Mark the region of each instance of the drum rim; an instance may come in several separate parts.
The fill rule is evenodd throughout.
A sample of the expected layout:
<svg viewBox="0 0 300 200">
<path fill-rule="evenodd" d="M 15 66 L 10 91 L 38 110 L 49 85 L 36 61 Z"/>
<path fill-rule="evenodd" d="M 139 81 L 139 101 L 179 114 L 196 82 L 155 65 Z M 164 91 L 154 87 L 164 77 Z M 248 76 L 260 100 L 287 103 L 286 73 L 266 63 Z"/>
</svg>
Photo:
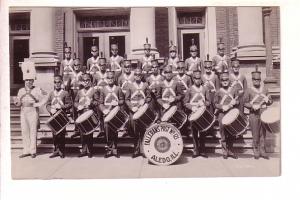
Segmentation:
<svg viewBox="0 0 300 200">
<path fill-rule="evenodd" d="M 75 123 L 80 123 L 84 121 L 85 120 L 82 120 L 78 122 L 78 118 L 79 120 L 81 116 L 82 117 L 84 114 L 87 115 L 86 113 L 92 113 L 87 117 L 89 117 L 95 112 L 92 110 L 88 110 L 86 111 L 79 116 L 77 118 L 75 121 Z M 85 119 L 86 119 L 86 118 L 85 117 Z"/>
<path fill-rule="evenodd" d="M 143 105 L 133 114 L 132 119 L 135 120 L 140 118 L 146 111 L 149 107 L 149 104 L 146 103 Z M 138 114 L 139 111 L 142 110 L 143 107 L 145 110 L 144 112 Z"/>
<path fill-rule="evenodd" d="M 115 106 L 107 115 L 104 119 L 104 122 L 108 122 L 109 121 L 117 114 L 120 109 L 120 107 L 119 106 Z M 113 110 L 115 114 L 113 116 L 109 116 L 113 114 L 110 113 L 113 113 Z"/>
<path fill-rule="evenodd" d="M 202 111 L 200 115 L 196 118 L 195 119 L 191 119 L 193 115 L 194 117 L 199 111 L 198 110 L 195 112 L 189 115 L 188 119 L 190 120 L 188 121 L 194 121 L 198 119 L 199 119 L 200 116 L 202 116 L 206 109 L 205 105 L 204 107 L 200 107 L 199 110 L 202 109 Z"/>
<path fill-rule="evenodd" d="M 172 106 L 165 112 L 161 118 L 161 121 L 166 122 L 175 114 L 178 109 L 179 108 L 175 105 Z M 168 115 L 170 116 L 166 119 L 163 119 L 167 117 L 165 117 L 166 115 L 166 114 L 171 112 L 174 107 L 175 109 L 172 114 L 173 115 Z"/>
<path fill-rule="evenodd" d="M 276 123 L 280 121 L 280 111 L 278 107 L 269 107 L 261 113 L 260 118 L 263 123 L 268 124 Z M 270 119 L 271 118 L 267 118 L 273 115 L 269 115 L 268 117 L 265 117 L 267 113 L 272 112 L 270 111 L 274 110 L 277 118 L 278 115 L 278 119 L 274 119 L 273 121 L 266 121 L 266 119 Z"/>
<path fill-rule="evenodd" d="M 222 124 L 224 125 L 228 125 L 232 123 L 236 118 L 237 120 L 237 117 L 241 114 L 239 110 L 240 109 L 234 108 L 232 109 L 225 114 L 222 119 Z M 230 112 L 234 112 L 235 110 L 237 114 L 234 119 L 225 124 L 224 121 L 225 116 L 229 114 Z"/>
</svg>

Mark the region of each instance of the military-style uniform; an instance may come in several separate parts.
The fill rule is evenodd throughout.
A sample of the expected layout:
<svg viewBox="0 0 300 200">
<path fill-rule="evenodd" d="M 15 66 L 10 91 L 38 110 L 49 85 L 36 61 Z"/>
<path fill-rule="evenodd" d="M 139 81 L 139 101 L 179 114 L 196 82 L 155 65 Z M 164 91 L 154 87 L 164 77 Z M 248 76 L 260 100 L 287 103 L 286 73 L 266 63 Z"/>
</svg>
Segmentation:
<svg viewBox="0 0 300 200">
<path fill-rule="evenodd" d="M 61 63 L 60 71 L 60 75 L 62 75 L 63 79 L 63 86 L 65 89 L 65 90 L 69 91 L 70 87 L 70 83 L 72 78 L 73 73 L 74 69 L 73 71 L 74 60 L 68 55 Z M 64 51 L 65 54 L 71 54 L 71 47 L 69 47 L 65 46 Z"/>
<path fill-rule="evenodd" d="M 192 82 L 191 77 L 185 74 L 182 75 L 182 76 L 179 74 L 177 74 L 174 78 L 175 80 L 181 84 L 182 84 L 183 88 L 183 93 L 185 94 L 192 84 Z"/>
<path fill-rule="evenodd" d="M 229 77 L 228 72 L 226 73 L 222 73 L 221 76 L 221 81 L 222 79 L 222 75 L 224 79 L 228 80 L 228 88 L 221 87 L 216 93 L 214 97 L 214 104 L 216 109 L 218 109 L 217 114 L 218 112 L 218 119 L 220 128 L 221 142 L 223 154 L 223 156 L 226 160 L 228 156 L 234 157 L 232 158 L 237 158 L 235 154 L 232 152 L 233 142 L 235 138 L 229 133 L 225 130 L 223 125 L 222 124 L 222 120 L 225 114 L 232 108 L 237 107 L 239 103 L 237 99 L 238 95 L 238 91 L 233 88 L 229 87 Z M 224 110 L 224 105 L 229 106 L 228 110 Z M 236 101 L 233 105 L 232 101 Z"/>
<path fill-rule="evenodd" d="M 113 85 L 113 87 L 107 85 L 103 87 L 103 88 L 100 92 L 100 108 L 102 112 L 106 115 L 116 106 L 120 106 L 121 109 L 124 110 L 123 106 L 124 102 L 124 95 L 120 87 L 116 85 Z M 107 155 L 106 157 L 113 155 L 114 155 L 118 156 L 117 149 L 118 136 L 118 132 L 113 130 L 107 123 L 104 124 L 107 141 Z"/>
<path fill-rule="evenodd" d="M 177 48 L 174 44 L 173 46 L 173 42 L 171 40 L 171 44 L 169 48 L 169 58 L 167 62 L 168 65 L 172 67 L 172 70 L 173 74 L 177 74 L 178 72 L 178 63 L 180 60 L 178 56 L 177 55 Z"/>
<path fill-rule="evenodd" d="M 144 44 L 144 48 L 145 54 L 140 60 L 142 71 L 143 75 L 144 73 L 144 78 L 147 79 L 147 77 L 152 73 L 151 69 L 152 71 L 152 65 L 151 61 L 154 59 L 153 55 L 150 54 L 151 49 L 151 45 L 152 44 L 148 43 L 148 38 L 146 38 L 146 43 Z"/>
<path fill-rule="evenodd" d="M 206 71 L 202 76 L 202 80 L 204 84 L 205 88 L 206 87 L 210 94 L 210 99 L 214 99 L 215 94 L 216 92 L 219 88 L 219 80 L 217 75 L 212 71 L 210 73 L 206 73 Z M 215 109 L 213 104 L 211 104 L 210 109 L 213 113 L 214 109 Z"/>
<path fill-rule="evenodd" d="M 15 105 L 21 107 L 21 111 L 20 115 L 21 121 L 21 129 L 22 137 L 23 153 L 20 158 L 31 155 L 33 158 L 36 157 L 37 131 L 39 124 L 39 108 L 46 103 L 47 99 L 45 96 L 46 92 L 41 89 L 41 88 L 33 86 L 31 83 L 30 87 L 27 83 L 27 81 L 32 81 L 32 84 L 36 76 L 36 73 L 34 63 L 29 60 L 22 63 L 23 80 L 25 81 L 25 87 L 19 90 L 17 96 L 14 100 Z"/>
<path fill-rule="evenodd" d="M 240 112 L 244 113 L 243 104 L 243 99 L 244 93 L 247 88 L 247 82 L 246 78 L 243 74 L 239 73 L 238 74 L 232 73 L 231 73 L 229 77 L 230 78 L 231 86 L 231 87 L 235 88 L 236 91 L 237 89 L 239 96 L 239 101 L 240 103 L 239 108 Z"/>
<path fill-rule="evenodd" d="M 138 108 L 142 106 L 145 103 L 151 104 L 151 96 L 149 88 L 147 83 L 143 82 L 137 83 L 136 81 L 132 83 L 131 83 L 128 88 L 126 92 L 125 99 L 126 103 L 130 110 L 130 117 L 135 136 L 133 157 L 140 155 L 141 151 L 141 145 L 144 134 L 146 130 L 142 130 L 132 119 L 133 114 L 138 110 L 133 111 L 134 107 Z"/>
<path fill-rule="evenodd" d="M 194 84 L 190 87 L 189 87 L 185 95 L 183 100 L 185 108 L 187 108 L 188 112 L 188 114 L 190 114 L 197 111 L 201 106 L 204 106 L 209 107 L 211 103 L 210 95 L 209 91 L 206 87 L 201 84 L 199 87 Z M 206 132 L 200 133 L 194 123 L 191 123 L 191 127 L 192 131 L 194 148 L 193 155 L 193 157 L 198 157 L 196 156 L 202 155 L 205 157 L 207 157 L 205 153 L 205 144 Z M 199 79 L 201 76 L 199 72 L 199 74 Z M 202 152 L 202 154 L 199 153 Z"/>
<path fill-rule="evenodd" d="M 124 94 L 125 94 L 126 90 L 127 90 L 129 85 L 134 81 L 134 72 L 132 71 L 128 74 L 124 72 L 121 75 L 118 79 L 118 84 L 121 88 Z"/>
<path fill-rule="evenodd" d="M 87 88 L 89 89 L 84 88 L 78 91 L 77 95 L 74 102 L 75 109 L 76 107 L 79 115 L 80 115 L 87 111 L 91 109 L 96 113 L 98 113 L 97 106 L 98 108 L 99 102 L 99 92 L 95 89 L 92 87 Z M 85 134 L 81 133 L 82 153 L 80 154 L 87 154 L 91 156 L 92 155 L 93 139 L 93 134 L 83 135 Z"/>
<path fill-rule="evenodd" d="M 265 110 L 267 106 L 272 104 L 273 103 L 272 99 L 268 95 L 268 90 L 262 85 L 257 86 L 259 87 L 252 86 L 247 89 L 246 89 L 244 97 L 244 106 L 249 109 L 250 113 L 249 118 L 253 139 L 253 146 L 254 156 L 257 160 L 260 156 L 267 159 L 269 158 L 266 154 L 265 145 L 266 131 L 264 127 L 262 124 L 260 117 L 261 113 Z M 261 77 L 260 72 L 256 70 L 255 72 L 252 72 L 252 78 L 260 81 Z M 257 106 L 258 108 L 256 109 L 253 107 Z"/>
<path fill-rule="evenodd" d="M 192 39 L 192 45 L 190 47 L 190 51 L 191 57 L 190 57 L 185 60 L 185 64 L 187 68 L 187 73 L 188 75 L 192 75 L 193 73 L 193 71 L 197 71 L 198 70 L 203 71 L 203 62 L 198 56 L 197 58 L 197 53 L 196 53 L 198 50 L 197 46 L 194 43 L 194 39 Z"/>
<path fill-rule="evenodd" d="M 111 70 L 115 72 L 116 75 L 114 76 L 119 77 L 121 75 L 122 71 L 122 66 L 121 68 L 123 61 L 124 63 L 124 58 L 121 56 L 117 55 L 115 56 L 111 56 L 108 62 L 110 63 L 111 69 Z"/>
<path fill-rule="evenodd" d="M 222 72 L 223 68 L 227 70 L 231 69 L 230 68 L 231 63 L 230 62 L 230 57 L 224 54 L 224 50 L 225 46 L 223 42 L 221 40 L 218 45 L 218 54 L 213 57 L 212 59 L 213 71 L 218 75 Z M 221 52 L 225 55 L 220 55 L 220 53 Z"/>
<path fill-rule="evenodd" d="M 71 97 L 68 92 L 62 89 L 58 90 L 55 90 L 50 92 L 46 107 L 51 116 L 61 109 L 65 111 L 71 108 L 72 106 L 72 102 Z M 63 159 L 65 152 L 65 140 L 66 128 L 59 133 L 57 135 L 53 134 L 53 138 L 54 150 L 53 157 L 57 155 L 60 155 Z"/>
</svg>

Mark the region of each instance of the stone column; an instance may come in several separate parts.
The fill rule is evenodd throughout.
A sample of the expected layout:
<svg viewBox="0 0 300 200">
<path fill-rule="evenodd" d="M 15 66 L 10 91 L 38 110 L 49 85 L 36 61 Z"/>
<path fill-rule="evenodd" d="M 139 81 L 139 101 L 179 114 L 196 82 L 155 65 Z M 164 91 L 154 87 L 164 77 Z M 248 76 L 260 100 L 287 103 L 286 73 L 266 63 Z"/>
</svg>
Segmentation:
<svg viewBox="0 0 300 200">
<path fill-rule="evenodd" d="M 272 40 L 271 29 L 270 16 L 272 9 L 269 7 L 264 7 L 262 8 L 264 19 L 264 26 L 265 38 L 266 56 L 266 74 L 267 78 L 271 76 L 272 76 Z"/>
<path fill-rule="evenodd" d="M 168 10 L 169 27 L 169 38 L 170 42 L 172 40 L 174 45 L 178 47 L 177 40 L 177 15 L 175 7 L 169 7 Z"/>
<path fill-rule="evenodd" d="M 206 20 L 205 39 L 205 60 L 206 58 L 206 57 L 207 52 L 210 56 L 210 59 L 215 55 L 217 54 L 217 42 L 216 23 L 216 12 L 215 7 L 207 7 L 206 10 Z"/>
<path fill-rule="evenodd" d="M 151 49 L 152 53 L 157 53 L 155 38 L 155 9 L 154 7 L 148 8 L 149 7 L 145 8 L 131 8 L 130 17 L 130 35 L 131 49 L 131 53 L 130 57 L 133 58 L 141 58 L 141 57 L 144 53 L 143 49 L 143 45 L 146 41 L 146 37 L 148 37 L 148 41 L 151 45 Z"/>
</svg>

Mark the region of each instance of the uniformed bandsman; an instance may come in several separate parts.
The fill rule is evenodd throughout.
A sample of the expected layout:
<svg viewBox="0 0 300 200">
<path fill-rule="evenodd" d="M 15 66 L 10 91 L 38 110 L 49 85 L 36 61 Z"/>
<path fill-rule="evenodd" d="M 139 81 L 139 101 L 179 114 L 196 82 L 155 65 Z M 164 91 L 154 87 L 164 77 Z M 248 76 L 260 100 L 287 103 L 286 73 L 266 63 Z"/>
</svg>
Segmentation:
<svg viewBox="0 0 300 200">
<path fill-rule="evenodd" d="M 19 107 L 21 107 L 21 114 L 20 112 L 21 124 L 22 141 L 23 149 L 23 154 L 19 156 L 21 158 L 29 156 L 35 159 L 36 155 L 37 133 L 39 122 L 39 107 L 45 104 L 47 100 L 46 94 L 47 93 L 40 88 L 33 85 L 34 81 L 36 77 L 36 72 L 34 64 L 31 60 L 23 61 L 21 68 L 23 73 L 23 79 L 25 83 L 25 87 L 19 90 L 16 98 L 14 98 L 14 104 Z"/>
<path fill-rule="evenodd" d="M 151 61 L 154 59 L 150 52 L 151 52 L 151 45 L 152 44 L 148 43 L 148 38 L 146 38 L 146 43 L 144 45 L 144 55 L 141 59 L 140 62 L 142 66 L 142 73 L 143 73 L 145 78 L 146 78 L 151 74 L 152 66 Z"/>
<path fill-rule="evenodd" d="M 194 70 L 202 70 L 202 60 L 197 56 L 198 52 L 198 48 L 194 43 L 194 39 L 192 39 L 192 45 L 190 47 L 190 54 L 191 56 L 185 60 L 185 62 L 187 69 L 187 73 L 188 75 L 192 75 Z"/>
<path fill-rule="evenodd" d="M 77 95 L 74 102 L 74 105 L 77 110 L 79 115 L 80 115 L 87 111 L 88 110 L 92 109 L 95 113 L 98 113 L 97 109 L 99 105 L 99 92 L 95 89 L 92 86 L 92 82 L 91 80 L 92 78 L 90 74 L 85 73 L 82 77 L 83 87 L 82 89 L 78 91 Z M 93 149 L 92 151 L 93 145 L 93 133 L 86 135 L 84 133 L 80 133 L 81 135 L 82 150 L 78 157 L 89 156 L 87 157 L 91 158 L 93 154 Z"/>
<path fill-rule="evenodd" d="M 233 87 L 238 91 L 239 95 L 239 103 L 240 101 L 239 109 L 241 113 L 244 113 L 244 106 L 243 99 L 244 93 L 247 88 L 247 82 L 246 77 L 242 74 L 240 72 L 240 64 L 236 54 L 235 53 L 235 57 L 233 58 L 231 63 L 232 67 L 232 73 L 230 73 L 230 81 L 231 87 Z"/>
<path fill-rule="evenodd" d="M 56 75 L 55 77 L 54 75 L 54 90 L 50 92 L 48 100 L 46 106 L 47 111 L 49 112 L 51 116 L 55 114 L 57 111 L 62 110 L 66 111 L 70 109 L 72 106 L 72 102 L 71 97 L 68 92 L 64 90 L 61 88 L 62 84 L 62 78 L 60 75 Z M 62 158 L 66 157 L 65 156 L 65 140 L 66 128 L 57 134 L 53 134 L 53 138 L 54 150 L 52 154 L 48 157 L 53 158 L 59 156 Z"/>
<path fill-rule="evenodd" d="M 105 57 L 102 57 L 102 53 L 101 52 L 101 56 L 99 60 L 99 68 L 100 70 L 95 73 L 93 77 L 94 77 L 93 84 L 94 85 L 95 85 L 97 89 L 102 89 L 106 84 L 107 86 L 107 75 L 106 71 L 108 67 L 107 66 Z"/>
<path fill-rule="evenodd" d="M 194 84 L 190 87 L 188 89 L 185 95 L 183 100 L 185 108 L 187 109 L 189 114 L 196 112 L 199 109 L 203 107 L 209 107 L 211 103 L 210 95 L 209 91 L 203 84 L 201 78 L 201 71 L 194 71 L 193 76 L 193 82 Z M 207 158 L 207 155 L 205 151 L 205 140 L 207 133 L 208 132 L 199 132 L 197 128 L 193 122 L 191 122 L 191 125 L 193 140 L 194 147 L 193 152 L 193 157 L 196 157 L 201 156 Z"/>
<path fill-rule="evenodd" d="M 258 71 L 258 67 L 256 65 L 256 69 L 252 74 L 252 80 L 253 86 L 250 87 L 246 90 L 244 98 L 244 106 L 249 109 L 250 113 L 249 118 L 253 139 L 253 144 L 254 158 L 257 159 L 260 157 L 267 159 L 269 159 L 268 154 L 267 156 L 265 146 L 266 138 L 266 131 L 264 127 L 262 124 L 260 117 L 261 113 L 265 110 L 267 106 L 271 105 L 273 102 L 271 97 L 269 96 L 267 88 L 264 87 L 261 83 L 261 73 L 262 72 Z"/>
<path fill-rule="evenodd" d="M 215 55 L 212 59 L 213 70 L 219 77 L 219 75 L 224 67 L 226 70 L 230 70 L 230 58 L 226 55 L 225 54 L 225 46 L 222 40 L 222 38 L 220 38 L 220 40 L 217 46 L 217 55 Z"/>
<path fill-rule="evenodd" d="M 118 84 L 121 88 L 125 95 L 126 89 L 128 89 L 128 85 L 134 81 L 134 72 L 132 71 L 132 67 L 131 60 L 129 59 L 127 59 L 126 55 L 124 56 L 123 69 L 124 67 L 123 72 L 119 78 L 118 79 Z"/>
<path fill-rule="evenodd" d="M 122 56 L 118 55 L 118 44 L 111 44 L 111 56 L 109 60 L 110 66 L 111 64 L 111 70 L 116 72 L 115 73 L 116 79 L 121 75 L 122 71 L 122 66 L 121 68 L 123 61 L 124 63 L 124 58 Z"/>
<path fill-rule="evenodd" d="M 63 78 L 63 88 L 68 91 L 69 91 L 70 87 L 71 77 L 72 79 L 73 69 L 74 61 L 71 56 L 72 52 L 71 51 L 71 47 L 68 47 L 66 42 L 64 45 L 64 59 L 61 63 L 60 72 L 60 74 Z"/>
<path fill-rule="evenodd" d="M 182 60 L 181 59 L 178 63 L 178 69 L 177 67 L 178 73 L 174 78 L 175 78 L 177 82 L 181 83 L 183 87 L 183 92 L 186 93 L 186 92 L 191 85 L 192 85 L 192 81 L 190 76 L 186 74 L 186 69 L 185 62 Z"/>
<path fill-rule="evenodd" d="M 132 119 L 132 115 L 142 106 L 146 103 L 150 104 L 151 102 L 151 96 L 149 88 L 147 83 L 143 82 L 142 81 L 142 70 L 139 68 L 137 68 L 134 73 L 134 81 L 129 87 L 126 92 L 125 99 L 126 103 L 130 110 L 130 119 Z M 134 151 L 132 157 L 134 158 L 138 156 L 142 155 L 142 151 L 141 146 L 143 137 L 146 130 L 142 130 L 137 124 L 135 124 L 133 120 L 131 120 L 134 131 L 135 138 L 134 145 Z"/>
<path fill-rule="evenodd" d="M 124 95 L 120 87 L 114 84 L 115 76 L 115 72 L 113 71 L 108 71 L 107 73 L 107 77 L 108 85 L 104 86 L 102 90 L 100 92 L 100 108 L 104 115 L 105 116 L 116 106 L 120 106 L 120 109 L 124 110 L 123 106 L 124 104 Z M 117 149 L 118 132 L 111 129 L 109 125 L 105 123 L 105 126 L 104 124 L 107 141 L 107 147 L 106 151 L 105 158 L 112 156 L 120 157 L 119 156 Z"/>
<path fill-rule="evenodd" d="M 172 66 L 172 70 L 174 74 L 177 74 L 178 72 L 178 63 L 180 59 L 179 58 L 177 55 L 177 48 L 173 43 L 172 41 L 170 42 L 171 44 L 169 48 L 169 58 L 167 64 L 168 65 Z"/>
<path fill-rule="evenodd" d="M 87 64 L 86 65 L 87 69 L 84 71 L 87 72 L 93 75 L 98 71 L 100 71 L 99 62 L 99 51 L 98 47 L 95 43 L 95 39 L 93 39 L 93 43 L 91 47 L 91 54 L 92 56 L 87 60 Z"/>
<path fill-rule="evenodd" d="M 214 99 L 214 103 L 215 107 L 218 111 L 217 110 L 219 125 L 220 127 L 221 143 L 223 154 L 223 158 L 226 159 L 229 157 L 236 159 L 238 158 L 234 152 L 232 150 L 233 146 L 233 142 L 235 138 L 229 133 L 225 130 L 223 124 L 222 125 L 222 120 L 225 114 L 231 109 L 238 106 L 239 102 L 237 98 L 238 98 L 238 91 L 233 88 L 230 87 L 229 76 L 228 70 L 224 70 L 220 75 L 221 87 L 216 93 Z"/>
</svg>

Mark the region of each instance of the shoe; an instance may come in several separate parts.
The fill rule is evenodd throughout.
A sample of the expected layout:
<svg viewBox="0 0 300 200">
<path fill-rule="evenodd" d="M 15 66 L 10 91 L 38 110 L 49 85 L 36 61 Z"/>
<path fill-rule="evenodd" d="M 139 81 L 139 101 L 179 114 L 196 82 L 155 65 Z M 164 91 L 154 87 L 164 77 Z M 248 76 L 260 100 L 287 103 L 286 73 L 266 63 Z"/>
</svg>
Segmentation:
<svg viewBox="0 0 300 200">
<path fill-rule="evenodd" d="M 119 153 L 115 153 L 114 155 L 116 158 L 120 158 L 120 157 Z"/>
<path fill-rule="evenodd" d="M 97 135 L 97 138 L 100 138 L 105 137 L 105 132 L 102 131 L 98 133 L 100 134 Z"/>
<path fill-rule="evenodd" d="M 92 158 L 93 156 L 93 154 L 92 153 L 88 153 L 88 158 Z"/>
<path fill-rule="evenodd" d="M 59 153 L 57 152 L 53 152 L 49 157 L 49 158 L 53 158 L 59 156 Z"/>
<path fill-rule="evenodd" d="M 258 160 L 259 158 L 259 156 L 255 155 L 254 154 L 254 159 Z"/>
<path fill-rule="evenodd" d="M 107 151 L 104 157 L 104 158 L 108 158 L 114 155 L 112 153 L 111 151 Z"/>
<path fill-rule="evenodd" d="M 203 152 L 199 154 L 200 156 L 204 158 L 208 158 L 208 155 L 205 153 Z"/>
<path fill-rule="evenodd" d="M 73 136 L 72 134 L 70 138 L 72 139 L 78 136 L 80 136 L 80 133 L 74 133 Z"/>
<path fill-rule="evenodd" d="M 34 153 L 35 154 L 31 154 L 31 158 L 34 158 L 38 155 Z"/>
<path fill-rule="evenodd" d="M 198 150 L 193 150 L 192 158 L 196 158 L 196 157 L 200 156 L 200 154 Z"/>
<path fill-rule="evenodd" d="M 87 153 L 81 153 L 77 156 L 80 157 L 88 156 L 87 155 Z"/>
<path fill-rule="evenodd" d="M 140 156 L 140 152 L 137 150 L 133 153 L 132 158 L 136 158 L 136 157 Z"/>
<path fill-rule="evenodd" d="M 65 156 L 65 154 L 63 152 L 59 151 L 58 153 L 61 158 L 64 158 Z"/>
<path fill-rule="evenodd" d="M 238 159 L 237 155 L 230 150 L 229 149 L 228 156 L 233 158 L 234 159 Z"/>
<path fill-rule="evenodd" d="M 18 157 L 21 158 L 22 158 L 30 156 L 30 154 L 23 154 Z"/>
<path fill-rule="evenodd" d="M 261 153 L 260 156 L 261 157 L 265 159 L 269 160 L 269 155 L 268 157 L 266 153 Z"/>
<path fill-rule="evenodd" d="M 228 159 L 228 155 L 224 154 L 223 155 L 223 159 Z"/>
</svg>

